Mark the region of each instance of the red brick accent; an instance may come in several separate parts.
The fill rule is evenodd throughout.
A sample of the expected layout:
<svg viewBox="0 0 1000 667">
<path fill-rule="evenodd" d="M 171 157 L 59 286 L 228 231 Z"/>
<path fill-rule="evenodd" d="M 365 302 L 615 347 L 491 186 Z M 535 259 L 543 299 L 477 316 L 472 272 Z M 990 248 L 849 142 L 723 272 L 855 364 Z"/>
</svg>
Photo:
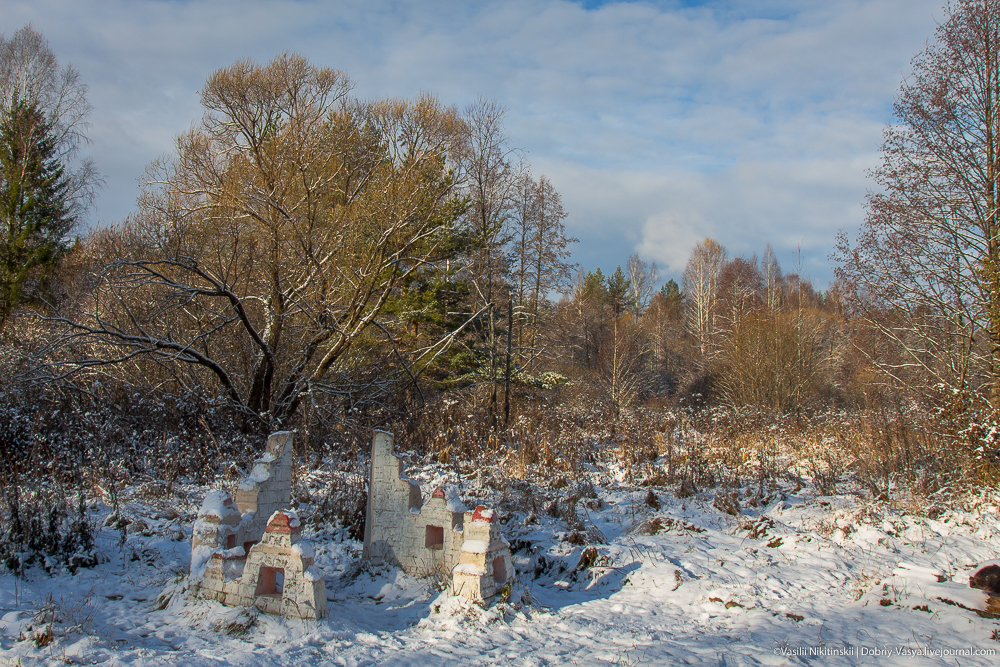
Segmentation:
<svg viewBox="0 0 1000 667">
<path fill-rule="evenodd" d="M 289 517 L 283 512 L 279 510 L 271 520 L 267 526 L 265 532 L 287 533 L 287 534 L 300 532 L 301 528 L 299 525 L 295 526 L 290 526 L 289 521 Z"/>
<path fill-rule="evenodd" d="M 496 514 L 494 510 L 491 514 L 488 518 L 481 513 L 489 509 L 484 506 L 477 506 L 472 517 L 472 521 L 482 521 L 486 522 L 491 523 L 495 520 Z"/>
</svg>

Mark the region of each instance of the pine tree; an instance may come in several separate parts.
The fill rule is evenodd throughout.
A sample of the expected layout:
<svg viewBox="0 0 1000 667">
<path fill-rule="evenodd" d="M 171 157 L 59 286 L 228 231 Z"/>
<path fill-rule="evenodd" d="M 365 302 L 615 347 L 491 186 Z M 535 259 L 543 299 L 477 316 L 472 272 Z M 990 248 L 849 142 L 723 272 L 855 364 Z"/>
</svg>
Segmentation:
<svg viewBox="0 0 1000 667">
<path fill-rule="evenodd" d="M 609 303 L 616 318 L 626 311 L 630 309 L 634 303 L 631 281 L 627 278 L 619 265 L 614 273 L 607 281 L 607 298 Z"/>
</svg>

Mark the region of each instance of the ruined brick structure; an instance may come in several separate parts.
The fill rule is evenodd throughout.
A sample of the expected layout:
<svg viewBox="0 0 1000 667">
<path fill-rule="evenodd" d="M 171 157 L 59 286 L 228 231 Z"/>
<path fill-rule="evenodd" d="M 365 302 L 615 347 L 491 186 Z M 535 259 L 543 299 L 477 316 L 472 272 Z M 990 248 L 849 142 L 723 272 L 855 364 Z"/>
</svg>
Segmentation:
<svg viewBox="0 0 1000 667">
<path fill-rule="evenodd" d="M 327 614 L 327 604 L 324 577 L 313 564 L 313 551 L 309 543 L 300 540 L 300 525 L 296 513 L 289 509 L 291 498 L 291 458 L 293 437 L 290 431 L 270 435 L 264 456 L 256 460 L 250 475 L 239 483 L 235 502 L 225 491 L 213 491 L 207 494 L 195 525 L 192 546 L 190 594 L 217 600 L 228 605 L 254 606 L 267 613 L 281 614 L 291 618 L 319 619 Z"/>
<path fill-rule="evenodd" d="M 488 601 L 511 580 L 513 572 L 509 547 L 500 532 L 492 511 L 480 506 L 472 512 L 461 502 L 454 486 L 437 487 L 424 504 L 418 483 L 404 477 L 402 461 L 393 454 L 392 434 L 376 431 L 373 441 L 363 556 L 373 562 L 390 562 L 414 576 L 438 575 L 452 580 L 452 593 L 478 601 Z"/>
</svg>

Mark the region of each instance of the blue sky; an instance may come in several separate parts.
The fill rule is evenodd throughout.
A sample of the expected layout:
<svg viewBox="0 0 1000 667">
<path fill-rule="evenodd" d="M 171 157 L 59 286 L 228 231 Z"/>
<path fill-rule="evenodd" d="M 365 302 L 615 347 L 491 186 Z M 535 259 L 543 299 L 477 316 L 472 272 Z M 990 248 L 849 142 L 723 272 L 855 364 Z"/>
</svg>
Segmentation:
<svg viewBox="0 0 1000 667">
<path fill-rule="evenodd" d="M 91 214 L 91 224 L 117 222 L 133 209 L 138 181 L 146 164 L 171 149 L 173 138 L 201 115 L 197 93 L 209 73 L 245 56 L 264 61 L 285 50 L 300 52 L 315 63 L 346 70 L 362 97 L 411 96 L 425 90 L 460 108 L 484 95 L 508 106 L 507 126 L 514 144 L 523 150 L 537 175 L 546 174 L 563 196 L 569 232 L 580 239 L 573 256 L 585 267 L 612 270 L 633 252 L 658 263 L 665 277 L 679 277 L 692 245 L 709 235 L 735 255 L 759 253 L 771 242 L 786 272 L 794 269 L 801 249 L 802 272 L 824 289 L 833 275 L 828 256 L 838 229 L 854 230 L 862 222 L 867 170 L 877 163 L 882 130 L 891 119 L 891 103 L 911 60 L 932 35 L 944 0 L 805 0 L 614 2 L 554 0 L 506 0 L 459 2 L 197 0 L 175 1 L 95 0 L 0 0 L 0 31 L 8 36 L 28 21 L 46 36 L 62 63 L 73 63 L 89 87 L 93 111 L 88 152 L 107 180 Z"/>
</svg>

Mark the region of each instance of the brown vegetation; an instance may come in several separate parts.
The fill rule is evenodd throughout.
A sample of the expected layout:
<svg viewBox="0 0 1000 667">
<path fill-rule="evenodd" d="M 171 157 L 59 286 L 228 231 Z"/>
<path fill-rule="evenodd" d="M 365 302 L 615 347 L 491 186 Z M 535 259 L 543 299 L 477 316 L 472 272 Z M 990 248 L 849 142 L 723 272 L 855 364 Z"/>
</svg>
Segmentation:
<svg viewBox="0 0 1000 667">
<path fill-rule="evenodd" d="M 0 345 L 0 486 L 4 500 L 0 555 L 60 553 L 73 563 L 86 563 L 87 539 L 83 499 L 98 495 L 115 508 L 122 485 L 148 483 L 168 494 L 183 480 L 224 482 L 240 477 L 269 430 L 296 428 L 300 464 L 327 473 L 325 489 L 299 489 L 319 518 L 334 519 L 358 536 L 366 451 L 372 428 L 391 429 L 404 453 L 501 488 L 506 504 L 563 518 L 577 542 L 600 541 L 580 517 L 598 498 L 583 472 L 599 466 L 617 483 L 648 486 L 648 505 L 665 493 L 708 501 L 732 516 L 807 489 L 818 496 L 848 490 L 931 512 L 972 485 L 996 482 L 1000 434 L 989 301 L 973 313 L 946 313 L 931 300 L 905 302 L 904 277 L 878 291 L 879 234 L 903 205 L 904 188 L 872 201 L 868 233 L 858 250 L 845 246 L 844 279 L 822 293 L 796 273 L 783 273 L 770 248 L 758 257 L 730 257 L 723 245 L 709 238 L 695 246 L 681 281 L 659 286 L 658 269 L 635 256 L 612 273 L 572 271 L 560 195 L 543 175 L 535 179 L 504 133 L 502 106 L 483 100 L 460 112 L 431 98 L 363 102 L 352 97 L 347 76 L 287 53 L 264 66 L 244 60 L 211 76 L 202 93 L 205 119 L 178 139 L 176 155 L 152 166 L 134 217 L 79 242 L 52 277 L 45 301 L 16 311 Z M 886 170 L 905 152 L 904 140 L 890 132 Z M 991 254 L 962 275 L 978 289 Z M 904 96 L 902 113 L 925 99 L 919 85 Z"/>
</svg>

